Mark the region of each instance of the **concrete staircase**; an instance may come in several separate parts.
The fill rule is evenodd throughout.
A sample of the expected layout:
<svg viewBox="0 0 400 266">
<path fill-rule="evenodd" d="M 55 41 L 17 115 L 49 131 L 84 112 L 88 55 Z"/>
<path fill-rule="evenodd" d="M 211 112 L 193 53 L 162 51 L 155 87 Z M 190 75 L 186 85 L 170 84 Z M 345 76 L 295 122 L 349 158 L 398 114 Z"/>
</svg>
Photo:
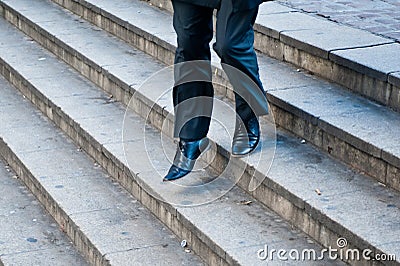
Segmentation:
<svg viewBox="0 0 400 266">
<path fill-rule="evenodd" d="M 162 256 L 163 263 L 171 265 L 181 264 L 194 265 L 202 265 L 201 259 L 191 253 L 186 253 L 175 235 L 131 195 L 114 181 L 109 176 L 96 162 L 89 157 L 58 128 L 22 95 L 1 78 L 0 83 L 2 98 L 1 103 L 1 155 L 47 211 L 59 225 L 55 229 L 48 219 L 37 219 L 44 228 L 32 225 L 32 220 L 13 212 L 14 219 L 7 214 L 2 218 L 1 261 L 6 265 L 87 265 L 83 259 L 72 261 L 79 251 L 91 265 L 130 265 L 135 264 L 158 265 Z M 75 87 L 77 95 L 81 95 L 82 89 L 97 89 L 74 73 L 68 74 L 71 70 L 57 62 L 55 58 L 47 57 L 45 61 L 52 62 L 48 67 L 64 67 L 64 70 L 57 68 L 61 75 L 67 74 L 64 85 L 71 86 L 73 81 L 82 83 Z M 16 49 L 32 49 L 29 56 L 49 56 L 35 44 L 28 41 L 18 32 L 12 29 L 23 44 Z M 3 203 L 5 212 L 17 204 L 19 197 L 8 195 L 13 192 L 8 191 Z M 63 102 L 74 95 L 69 91 L 60 91 L 58 86 L 53 92 L 60 95 L 55 97 Z M 42 69 L 37 74 L 37 81 L 41 82 L 50 77 Z M 60 250 L 52 248 L 45 234 L 51 229 L 50 236 L 54 235 L 54 245 Z M 68 235 L 75 248 L 67 247 L 65 237 Z M 31 251 L 24 247 L 31 238 Z M 21 232 L 19 228 L 28 227 L 21 222 L 23 221 L 31 226 Z M 72 255 L 68 253 L 62 256 L 66 248 L 71 249 Z M 19 239 L 22 233 L 29 234 L 26 239 Z M 29 208 L 29 204 L 25 205 L 21 208 Z M 14 244 L 15 237 L 20 241 Z M 7 187 L 2 186 L 2 190 L 6 191 Z M 51 78 L 61 77 L 56 75 Z M 22 42 L 31 46 L 25 46 Z M 55 112 L 53 118 L 57 116 Z"/>
<path fill-rule="evenodd" d="M 51 215 L 89 263 L 97 265 L 193 265 L 198 264 L 221 265 L 306 264 L 398 265 L 400 261 L 400 159 L 399 80 L 396 71 L 399 49 L 392 49 L 397 43 L 348 28 L 329 25 L 300 13 L 295 13 L 273 2 L 261 6 L 258 22 L 256 46 L 260 51 L 259 58 L 261 74 L 273 113 L 261 121 L 264 129 L 263 150 L 247 158 L 233 159 L 229 155 L 233 116 L 230 112 L 232 94 L 222 73 L 216 64 L 215 78 L 221 85 L 216 87 L 217 100 L 225 104 L 216 105 L 215 121 L 226 121 L 226 131 L 217 125 L 212 125 L 210 137 L 216 144 L 201 162 L 207 171 L 200 169 L 175 185 L 160 182 L 175 148 L 171 135 L 173 113 L 169 94 L 159 98 L 172 83 L 168 66 L 172 63 L 175 41 L 168 1 L 148 3 L 130 0 L 117 2 L 111 0 L 89 1 L 0 0 L 0 40 L 1 96 L 0 154 Z M 276 255 L 273 261 L 260 259 L 266 244 L 269 249 L 314 250 L 319 254 L 323 248 L 339 249 L 343 253 L 360 250 L 360 260 L 344 255 L 331 261 L 327 255 L 322 260 L 279 260 Z M 364 63 L 362 55 L 368 50 L 371 55 L 380 54 L 370 49 L 387 49 L 390 61 L 381 69 Z M 316 38 L 321 30 L 323 37 L 338 31 L 345 34 L 346 43 L 336 42 L 334 47 L 326 47 L 329 42 L 324 38 Z M 300 28 L 308 24 L 309 32 L 297 31 L 283 22 L 289 19 Z M 361 255 L 366 248 L 376 255 L 376 260 L 365 260 Z M 396 256 L 395 260 L 378 260 L 382 256 Z M 0 255 L 0 260 L 8 265 L 7 256 Z M 363 37 L 349 38 L 358 34 Z"/>
</svg>

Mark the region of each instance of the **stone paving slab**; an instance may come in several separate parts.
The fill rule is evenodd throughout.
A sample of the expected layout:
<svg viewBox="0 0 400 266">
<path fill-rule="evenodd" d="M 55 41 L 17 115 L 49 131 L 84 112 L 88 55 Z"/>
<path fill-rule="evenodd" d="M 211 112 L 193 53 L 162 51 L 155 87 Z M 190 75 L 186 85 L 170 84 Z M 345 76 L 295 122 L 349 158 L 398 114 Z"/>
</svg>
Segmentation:
<svg viewBox="0 0 400 266">
<path fill-rule="evenodd" d="M 40 206 L 37 200 L 23 184 L 12 170 L 1 161 L 0 164 L 0 220 L 2 232 L 0 238 L 0 261 L 5 265 L 89 265 L 75 249 L 68 238 L 64 234 L 51 216 Z"/>
<path fill-rule="evenodd" d="M 277 36 L 284 42 L 305 51 L 309 52 L 322 58 L 328 59 L 329 53 L 333 50 L 339 50 L 357 47 L 379 45 L 377 44 L 391 43 L 392 41 L 381 37 L 375 36 L 367 32 L 345 26 L 335 24 L 331 22 L 318 18 L 310 17 L 309 15 L 297 12 L 290 12 L 265 15 L 261 11 L 256 21 L 261 29 L 264 27 L 270 31 L 271 29 L 276 32 L 274 37 Z M 340 37 L 336 36 L 340 32 Z M 266 8 L 262 10 L 268 10 Z"/>
<path fill-rule="evenodd" d="M 307 56 L 302 57 L 298 57 L 304 51 L 322 58 L 326 58 L 332 62 L 373 78 L 380 78 L 386 82 L 389 82 L 387 76 L 390 72 L 390 70 L 383 73 L 383 76 L 377 76 L 374 70 L 382 68 L 379 62 L 382 58 L 382 56 L 366 49 L 363 55 L 370 63 L 364 62 L 358 58 L 352 58 L 354 48 L 360 50 L 385 44 L 395 44 L 387 47 L 387 53 L 397 53 L 397 46 L 392 39 L 376 35 L 357 27 L 349 26 L 341 23 L 337 23 L 320 16 L 312 16 L 296 8 L 296 4 L 301 5 L 302 0 L 294 4 L 287 4 L 295 8 L 284 13 L 279 13 L 271 15 L 262 15 L 270 4 L 273 10 L 275 5 L 279 2 L 266 2 L 259 15 L 257 29 L 265 28 L 264 33 L 270 35 L 271 29 L 275 33 L 271 35 L 272 37 L 277 38 L 277 31 L 279 34 L 279 39 L 284 43 L 290 45 L 301 51 L 294 51 L 286 55 L 288 61 L 312 71 L 323 77 L 330 79 L 351 89 L 357 91 L 382 103 L 388 104 L 380 98 L 374 98 L 372 94 L 363 91 L 349 82 L 344 81 L 340 79 L 339 75 L 353 75 L 342 70 L 337 76 L 328 74 L 331 70 L 321 67 L 319 71 L 317 66 L 314 68 L 309 64 L 303 62 L 312 59 Z M 399 56 L 391 58 L 393 60 L 386 63 L 396 65 L 395 59 Z M 368 3 L 372 3 L 375 1 L 362 1 L 361 6 Z M 260 50 L 273 56 L 274 52 L 270 53 L 263 48 Z M 338 56 L 343 53 L 350 56 L 350 58 Z M 319 5 L 313 2 L 313 8 L 318 8 Z M 366 82 L 365 86 L 369 90 L 374 88 L 369 88 Z M 321 63 L 316 60 L 315 64 Z M 293 59 L 291 53 L 294 53 Z M 306 5 L 309 3 L 302 2 Z M 392 21 L 396 21 L 393 17 Z M 338 4 L 347 5 L 342 3 Z"/>
<path fill-rule="evenodd" d="M 295 0 L 280 0 L 276 2 L 301 12 L 304 12 L 310 15 L 326 18 L 324 19 L 352 27 L 365 30 L 375 34 L 396 40 L 398 43 L 400 40 L 400 31 L 399 24 L 400 13 L 399 9 L 400 3 L 398 0 L 380 0 L 376 1 L 372 0 L 360 1 L 343 1 L 337 0 L 331 1 L 327 0 L 317 1 Z"/>
<path fill-rule="evenodd" d="M 270 3 L 266 4 L 265 3 L 260 5 L 259 8 L 259 13 L 258 17 L 261 17 L 265 15 L 275 14 L 280 13 L 295 12 L 296 10 L 292 8 L 285 6 L 282 5 L 276 1 L 271 1 Z"/>
<path fill-rule="evenodd" d="M 298 155 L 293 159 L 296 160 L 300 160 L 298 165 L 303 165 L 305 164 L 301 163 L 301 158 L 306 159 L 308 159 L 314 157 L 316 158 L 315 163 L 320 166 L 322 159 L 317 159 L 322 155 L 316 155 L 319 153 L 318 152 L 314 150 L 313 152 L 309 151 L 309 152 L 313 153 L 317 153 L 317 154 L 308 156 L 309 157 L 302 157 L 302 152 L 300 152 L 293 150 L 293 143 L 294 142 L 290 141 L 288 143 L 284 142 L 282 142 L 282 144 L 286 144 L 289 146 L 286 146 L 288 150 L 292 150 L 293 157 L 296 153 Z M 147 178 L 147 182 L 148 181 L 154 180 L 154 172 L 151 174 L 150 172 L 144 173 L 142 171 L 142 177 L 140 178 Z M 281 162 L 284 163 L 285 167 L 277 166 L 277 169 L 281 169 L 282 180 L 280 181 L 284 182 L 288 179 L 287 178 L 283 178 L 287 175 L 287 171 L 282 172 L 282 169 L 286 169 L 286 162 Z M 293 193 L 293 192 L 298 185 L 296 187 L 296 182 L 294 182 L 290 184 L 287 184 L 283 187 L 290 187 L 291 193 Z M 310 193 L 315 197 L 319 196 L 314 192 L 314 188 L 309 191 L 305 190 L 307 189 L 302 189 L 301 192 L 306 194 Z M 84 132 L 89 132 L 87 131 L 93 132 L 93 128 L 97 127 L 96 126 L 92 124 L 92 125 L 89 124 L 84 130 Z M 79 123 L 79 121 L 83 118 L 80 118 L 76 113 L 75 115 L 73 115 L 78 117 L 75 117 L 71 116 L 75 122 L 75 123 Z M 280 209 L 281 213 L 280 214 L 285 216 L 285 218 L 290 219 L 290 211 L 286 214 L 281 212 L 286 209 Z M 305 169 L 309 169 L 310 173 L 314 173 L 316 172 L 312 170 L 316 168 L 314 167 L 309 167 L 311 166 L 306 164 L 306 165 Z M 338 192 L 340 188 L 348 187 L 348 184 L 345 182 L 343 182 L 342 185 L 338 186 Z M 114 123 L 118 123 L 118 121 L 112 120 L 110 124 L 110 128 L 114 128 L 115 127 L 111 124 Z M 319 211 L 316 209 L 310 212 L 315 214 L 314 215 L 318 216 Z M 303 180 L 305 175 L 300 175 L 302 176 L 297 175 L 297 179 Z M 150 184 L 154 187 L 161 186 L 156 182 L 152 184 Z M 89 95 L 87 99 L 91 99 L 95 102 L 97 97 L 89 97 Z M 335 164 L 334 163 L 330 169 L 337 169 L 337 165 Z M 275 206 L 278 209 L 274 211 L 280 211 L 278 210 L 281 206 L 279 204 Z M 368 183 L 366 184 L 372 185 L 371 180 L 368 181 L 364 181 Z M 98 112 L 97 108 L 93 108 L 93 112 Z M 335 178 L 331 178 L 330 182 L 335 182 Z M 174 145 L 171 143 L 169 147 L 173 149 Z M 363 177 L 359 179 L 362 180 L 369 180 L 364 177 Z M 306 184 L 305 184 L 308 188 L 308 189 L 313 186 Z M 93 92 L 94 95 L 98 95 L 98 92 Z M 302 149 L 302 146 L 296 146 L 300 149 Z M 290 171 L 294 174 L 296 174 L 296 171 Z M 331 185 L 327 185 L 327 187 L 331 188 L 332 186 Z M 301 184 L 303 182 L 299 181 L 301 182 L 297 182 L 297 184 Z M 339 204 L 344 207 L 345 207 L 345 204 Z M 161 154 L 163 153 L 157 152 L 155 153 L 157 154 Z M 296 169 L 296 164 L 292 164 Z M 273 183 L 277 181 L 269 181 Z M 333 239 L 328 239 L 330 240 L 326 240 L 324 241 L 329 241 Z M 338 176 L 343 176 L 340 174 L 338 174 Z M 79 103 L 77 103 L 77 106 L 79 106 Z M 239 252 L 236 249 L 235 252 Z M 304 200 L 303 202 L 303 207 L 304 205 Z M 306 227 L 304 229 L 307 231 Z M 346 169 L 345 167 L 342 169 Z M 331 172 L 329 171 L 327 170 L 327 172 Z M 320 216 L 323 217 L 324 215 Z M 61 110 L 63 110 L 62 107 Z M 304 149 L 303 152 L 305 152 Z M 326 174 L 326 172 L 323 173 Z M 310 176 L 314 174 L 309 175 Z M 74 108 L 77 109 L 79 108 Z M 112 112 L 115 113 L 117 112 Z M 90 135 L 93 133 L 89 134 Z M 113 134 L 112 132 L 111 135 Z M 306 154 L 308 153 L 307 151 Z M 275 186 L 278 187 L 280 186 Z M 259 193 L 261 192 L 256 192 Z M 300 202 L 302 201 L 301 199 Z M 217 208 L 220 209 L 222 208 Z"/>
<path fill-rule="evenodd" d="M 395 53 L 396 57 L 384 57 L 393 59 L 386 63 L 396 65 L 397 51 L 396 39 L 390 34 L 386 35 L 372 29 L 378 24 L 389 26 L 398 25 L 398 18 L 397 5 L 383 1 L 363 1 L 352 4 L 352 2 L 326 1 L 315 1 L 290 0 L 263 3 L 264 7 L 260 11 L 258 28 L 266 28 L 266 34 L 276 27 L 276 17 L 287 17 L 281 21 L 282 27 L 290 27 L 288 32 L 283 31 L 280 38 L 283 42 L 302 50 L 293 52 L 297 54 L 305 51 L 317 55 L 321 58 L 328 58 L 333 62 L 362 74 L 376 78 L 383 78 L 376 75 L 376 69 L 381 69 L 382 63 L 378 62 L 382 59 L 382 55 L 366 49 L 363 55 L 369 62 L 365 62 L 359 59 L 351 57 L 355 48 L 373 48 L 377 45 L 394 43 L 394 45 L 386 47 L 387 53 Z M 329 69 L 321 71 L 301 62 L 310 58 L 304 57 L 298 61 L 294 58 L 288 59 L 290 63 L 294 63 L 359 92 L 364 93 L 350 83 L 342 81 L 339 77 L 335 77 L 328 74 Z M 292 8 L 285 13 L 274 14 L 268 22 L 268 16 L 261 16 L 270 5 L 273 10 L 278 3 Z M 361 19 L 362 23 L 343 23 L 330 17 L 330 15 L 355 19 Z M 302 25 L 302 30 L 293 30 L 290 26 L 294 25 Z M 345 53 L 344 58 L 337 59 L 337 54 Z M 376 17 L 389 15 L 389 18 L 381 19 Z M 341 75 L 353 75 L 342 71 Z M 387 104 L 379 98 L 375 99 L 380 102 Z M 330 10 L 330 12 L 324 12 L 324 8 Z M 383 77 L 385 81 L 391 83 L 388 79 Z M 369 93 L 364 94 L 373 98 Z M 318 15 L 312 17 L 310 13 Z M 399 28 L 395 30 L 400 34 Z M 304 18 L 300 20 L 295 17 Z M 390 71 L 383 74 L 388 75 Z M 272 36 L 276 39 L 276 34 Z M 333 52 L 338 49 L 337 53 Z"/>
<path fill-rule="evenodd" d="M 381 80 L 387 80 L 388 76 L 388 73 L 396 72 L 400 71 L 400 61 L 397 59 L 400 58 L 400 43 L 391 43 L 393 44 L 380 45 L 372 47 L 368 47 L 348 50 L 338 51 L 332 52 L 332 60 L 336 61 L 340 64 L 351 64 L 354 68 L 367 75 L 373 76 Z"/>
</svg>

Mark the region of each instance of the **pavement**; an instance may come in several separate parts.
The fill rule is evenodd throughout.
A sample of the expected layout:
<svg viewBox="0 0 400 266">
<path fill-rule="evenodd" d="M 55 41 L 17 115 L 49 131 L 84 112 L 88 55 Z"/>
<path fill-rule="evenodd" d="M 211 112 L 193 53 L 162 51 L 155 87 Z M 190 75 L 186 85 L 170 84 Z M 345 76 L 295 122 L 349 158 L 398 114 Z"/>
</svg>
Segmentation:
<svg viewBox="0 0 400 266">
<path fill-rule="evenodd" d="M 357 1 L 335 0 L 282 0 L 278 2 L 284 5 L 308 14 L 325 18 L 328 20 L 359 29 L 365 30 L 377 35 L 395 40 L 396 42 L 400 42 L 400 0 L 365 0 Z"/>
</svg>

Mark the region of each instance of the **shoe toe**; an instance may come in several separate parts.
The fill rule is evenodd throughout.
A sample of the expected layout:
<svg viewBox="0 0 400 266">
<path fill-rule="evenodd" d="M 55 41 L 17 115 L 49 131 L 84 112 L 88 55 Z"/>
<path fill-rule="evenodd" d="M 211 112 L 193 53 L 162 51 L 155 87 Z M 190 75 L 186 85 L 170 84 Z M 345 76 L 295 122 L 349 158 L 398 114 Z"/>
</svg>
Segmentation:
<svg viewBox="0 0 400 266">
<path fill-rule="evenodd" d="M 190 171 L 179 168 L 174 165 L 173 164 L 169 170 L 168 174 L 163 178 L 163 181 L 171 181 L 179 179 L 187 175 Z"/>
<path fill-rule="evenodd" d="M 196 161 L 202 152 L 203 152 L 209 147 L 209 142 L 208 138 L 204 138 L 196 141 L 189 141 L 191 142 L 181 140 L 178 145 L 173 164 L 169 170 L 168 174 L 163 178 L 163 181 L 169 181 L 176 180 L 185 176 L 192 171 Z"/>
</svg>

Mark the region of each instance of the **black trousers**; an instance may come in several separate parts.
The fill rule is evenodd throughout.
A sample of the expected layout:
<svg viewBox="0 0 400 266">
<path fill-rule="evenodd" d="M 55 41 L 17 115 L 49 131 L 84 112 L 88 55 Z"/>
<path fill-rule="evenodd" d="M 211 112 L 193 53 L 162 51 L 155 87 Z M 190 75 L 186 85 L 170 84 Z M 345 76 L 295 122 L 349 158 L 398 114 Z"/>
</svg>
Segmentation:
<svg viewBox="0 0 400 266">
<path fill-rule="evenodd" d="M 173 23 L 177 36 L 178 46 L 176 50 L 175 63 L 181 66 L 175 68 L 175 85 L 173 89 L 173 100 L 175 108 L 175 123 L 174 136 L 187 140 L 196 140 L 207 136 L 211 118 L 212 108 L 213 87 L 211 82 L 210 51 L 210 43 L 213 37 L 213 13 L 214 9 L 173 0 L 173 6 L 174 10 Z M 268 113 L 268 107 L 259 74 L 257 58 L 253 47 L 254 37 L 253 26 L 258 12 L 258 8 L 233 12 L 232 0 L 221 0 L 221 5 L 217 8 L 216 39 L 213 48 L 221 59 L 223 68 L 234 88 L 236 112 L 242 119 L 248 119 L 254 116 L 260 116 Z M 186 76 L 191 76 L 186 73 L 190 73 L 196 78 L 183 82 Z M 199 63 L 185 64 L 196 60 L 206 60 Z"/>
</svg>

